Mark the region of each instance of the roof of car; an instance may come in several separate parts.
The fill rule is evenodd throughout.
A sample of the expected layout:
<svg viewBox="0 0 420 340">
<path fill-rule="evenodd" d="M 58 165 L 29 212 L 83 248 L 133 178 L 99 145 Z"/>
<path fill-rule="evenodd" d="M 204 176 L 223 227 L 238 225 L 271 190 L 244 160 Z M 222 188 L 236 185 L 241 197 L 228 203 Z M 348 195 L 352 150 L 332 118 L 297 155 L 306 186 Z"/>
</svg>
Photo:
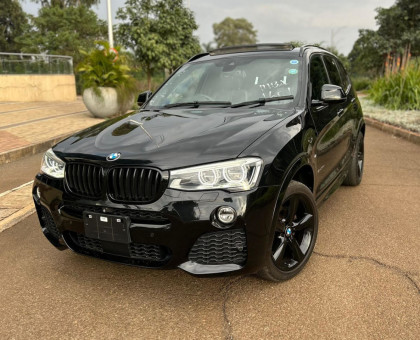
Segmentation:
<svg viewBox="0 0 420 340">
<path fill-rule="evenodd" d="M 245 45 L 231 46 L 219 48 L 208 52 L 198 54 L 190 58 L 189 62 L 206 57 L 205 59 L 212 59 L 215 57 L 228 55 L 245 53 L 258 54 L 261 52 L 283 52 L 289 53 L 293 55 L 303 56 L 304 51 L 308 49 L 326 50 L 318 46 L 314 45 L 304 45 L 300 47 L 296 47 L 289 43 L 277 43 L 273 44 L 261 44 Z"/>
</svg>

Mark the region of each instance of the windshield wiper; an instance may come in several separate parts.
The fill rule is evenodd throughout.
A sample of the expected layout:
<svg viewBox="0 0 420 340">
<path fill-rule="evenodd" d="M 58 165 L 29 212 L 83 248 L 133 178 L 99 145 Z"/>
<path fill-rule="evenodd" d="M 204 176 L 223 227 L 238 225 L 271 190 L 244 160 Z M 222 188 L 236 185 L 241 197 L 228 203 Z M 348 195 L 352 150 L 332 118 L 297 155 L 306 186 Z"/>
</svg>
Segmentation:
<svg viewBox="0 0 420 340">
<path fill-rule="evenodd" d="M 288 96 L 282 96 L 267 98 L 260 98 L 255 100 L 243 102 L 232 105 L 230 106 L 233 108 L 234 108 L 251 105 L 258 104 L 257 106 L 261 106 L 265 104 L 267 102 L 277 101 L 288 100 L 293 100 L 294 98 L 293 94 Z"/>
<path fill-rule="evenodd" d="M 164 105 L 164 108 L 170 108 L 186 106 L 188 107 L 193 106 L 191 107 L 198 108 L 199 106 L 206 105 L 214 105 L 227 106 L 231 106 L 231 102 L 223 101 L 195 101 L 191 102 L 183 102 L 170 104 Z"/>
</svg>

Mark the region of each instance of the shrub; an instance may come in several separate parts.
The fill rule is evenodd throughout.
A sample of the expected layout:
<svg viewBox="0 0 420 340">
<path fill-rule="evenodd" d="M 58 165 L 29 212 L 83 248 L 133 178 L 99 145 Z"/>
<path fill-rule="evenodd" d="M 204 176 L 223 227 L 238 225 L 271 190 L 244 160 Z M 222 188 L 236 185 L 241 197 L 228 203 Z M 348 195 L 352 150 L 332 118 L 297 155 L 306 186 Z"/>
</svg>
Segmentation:
<svg viewBox="0 0 420 340">
<path fill-rule="evenodd" d="M 371 79 L 367 77 L 353 77 L 352 80 L 353 87 L 354 87 L 356 91 L 368 90 L 370 87 L 372 83 L 372 79 Z"/>
<path fill-rule="evenodd" d="M 417 60 L 410 63 L 405 70 L 377 79 L 372 85 L 369 91 L 370 98 L 377 104 L 379 104 L 393 110 L 420 110 L 420 61 Z"/>
</svg>

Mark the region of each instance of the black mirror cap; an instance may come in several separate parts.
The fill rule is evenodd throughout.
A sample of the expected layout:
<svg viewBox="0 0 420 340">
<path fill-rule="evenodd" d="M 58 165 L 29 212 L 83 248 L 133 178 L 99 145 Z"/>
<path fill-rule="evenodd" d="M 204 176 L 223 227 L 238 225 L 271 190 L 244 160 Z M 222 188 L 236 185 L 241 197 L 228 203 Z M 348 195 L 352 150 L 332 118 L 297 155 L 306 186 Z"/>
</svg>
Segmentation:
<svg viewBox="0 0 420 340">
<path fill-rule="evenodd" d="M 341 86 L 329 84 L 326 84 L 322 86 L 321 95 L 321 99 L 322 101 L 327 103 L 334 102 L 344 102 L 346 99 L 346 95 L 344 91 Z"/>
<path fill-rule="evenodd" d="M 140 106 L 141 106 L 148 101 L 148 100 L 151 96 L 152 95 L 152 91 L 147 91 L 140 93 L 137 100 L 137 104 Z"/>
</svg>

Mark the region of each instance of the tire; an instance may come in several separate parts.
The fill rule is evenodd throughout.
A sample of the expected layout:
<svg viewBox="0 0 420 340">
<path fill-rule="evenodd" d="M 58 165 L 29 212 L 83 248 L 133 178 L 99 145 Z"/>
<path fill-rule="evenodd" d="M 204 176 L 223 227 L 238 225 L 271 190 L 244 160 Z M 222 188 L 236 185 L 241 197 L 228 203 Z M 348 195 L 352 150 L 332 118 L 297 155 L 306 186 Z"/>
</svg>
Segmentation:
<svg viewBox="0 0 420 340">
<path fill-rule="evenodd" d="M 275 229 L 272 238 L 272 248 L 267 253 L 267 264 L 257 275 L 264 279 L 272 281 L 282 281 L 290 279 L 297 275 L 303 268 L 308 261 L 313 251 L 317 237 L 318 227 L 318 210 L 311 190 L 306 186 L 300 182 L 292 181 L 288 187 L 284 196 L 282 204 L 276 216 L 276 220 Z"/>
<path fill-rule="evenodd" d="M 347 186 L 356 186 L 360 184 L 363 176 L 364 160 L 364 135 L 360 132 L 359 132 L 355 147 L 355 151 L 350 161 L 347 176 L 344 181 L 343 184 Z"/>
</svg>

